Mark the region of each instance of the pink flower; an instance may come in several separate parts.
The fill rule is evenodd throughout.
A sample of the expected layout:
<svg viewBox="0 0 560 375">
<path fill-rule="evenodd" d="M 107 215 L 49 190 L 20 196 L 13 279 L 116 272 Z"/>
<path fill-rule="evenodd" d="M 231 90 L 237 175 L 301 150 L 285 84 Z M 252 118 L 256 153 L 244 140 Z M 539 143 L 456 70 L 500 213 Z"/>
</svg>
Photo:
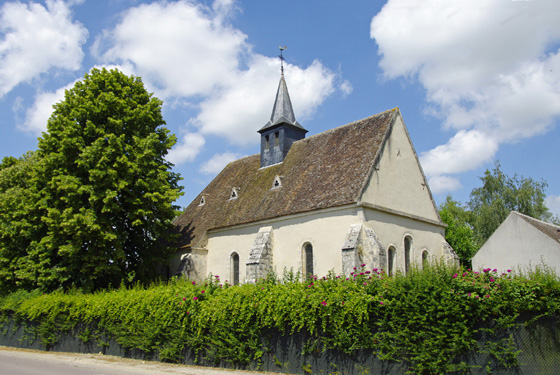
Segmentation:
<svg viewBox="0 0 560 375">
<path fill-rule="evenodd" d="M 456 272 L 453 276 L 453 278 L 457 278 L 458 276 L 458 275 Z"/>
<path fill-rule="evenodd" d="M 324 307 L 325 305 L 326 307 L 327 303 L 326 301 L 322 301 L 321 303 Z"/>
<path fill-rule="evenodd" d="M 183 301 L 186 301 L 186 297 L 185 298 L 184 296 Z"/>
<path fill-rule="evenodd" d="M 192 285 L 196 285 L 196 282 L 194 281 L 193 280 Z"/>
<path fill-rule="evenodd" d="M 194 302 L 195 301 L 198 300 L 198 297 L 194 296 L 196 297 L 193 297 Z"/>
<path fill-rule="evenodd" d="M 507 272 L 510 273 L 511 271 L 511 269 L 507 269 Z"/>
<path fill-rule="evenodd" d="M 361 264 L 361 267 L 365 267 L 367 265 L 365 264 Z"/>
<path fill-rule="evenodd" d="M 206 292 L 203 290 L 201 290 L 201 293 L 204 294 Z"/>
<path fill-rule="evenodd" d="M 384 305 L 385 304 L 381 301 L 380 300 L 380 305 Z"/>
</svg>

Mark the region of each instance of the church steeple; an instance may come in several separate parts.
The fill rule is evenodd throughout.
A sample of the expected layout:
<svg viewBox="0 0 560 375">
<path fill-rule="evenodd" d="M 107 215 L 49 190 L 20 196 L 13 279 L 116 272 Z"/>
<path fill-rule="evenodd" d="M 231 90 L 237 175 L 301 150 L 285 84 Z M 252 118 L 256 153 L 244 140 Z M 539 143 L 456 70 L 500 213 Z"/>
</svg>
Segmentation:
<svg viewBox="0 0 560 375">
<path fill-rule="evenodd" d="M 281 76 L 270 120 L 264 127 L 259 130 L 261 137 L 261 167 L 264 167 L 282 162 L 287 154 L 292 144 L 296 141 L 304 138 L 307 131 L 296 121 L 284 76 L 283 61 L 282 51 L 287 47 L 280 47 L 281 71 Z"/>
</svg>

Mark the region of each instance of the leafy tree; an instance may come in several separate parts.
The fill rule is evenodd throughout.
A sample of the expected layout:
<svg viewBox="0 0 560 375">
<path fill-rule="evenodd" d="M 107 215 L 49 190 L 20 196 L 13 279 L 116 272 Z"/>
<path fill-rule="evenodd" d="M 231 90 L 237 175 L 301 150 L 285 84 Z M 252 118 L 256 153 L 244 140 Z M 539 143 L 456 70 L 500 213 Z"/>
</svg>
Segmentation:
<svg viewBox="0 0 560 375">
<path fill-rule="evenodd" d="M 473 229 L 470 223 L 471 219 L 471 212 L 465 207 L 448 195 L 445 202 L 439 206 L 439 213 L 442 220 L 447 225 L 445 237 L 447 242 L 451 245 L 459 257 L 461 264 L 467 267 L 471 266 L 470 260 L 479 248 L 475 240 Z"/>
<path fill-rule="evenodd" d="M 146 280 L 153 276 L 158 262 L 165 261 L 172 250 L 166 245 L 176 207 L 172 203 L 180 196 L 179 175 L 170 171 L 171 165 L 164 157 L 176 140 L 163 125 L 161 102 L 146 91 L 140 78 L 127 76 L 116 70 L 94 69 L 71 89 L 66 91 L 64 100 L 56 105 L 47 125 L 47 132 L 39 139 L 36 178 L 39 198 L 38 203 L 45 232 L 36 247 L 40 260 L 38 283 L 44 289 L 75 286 L 86 289 L 94 289 L 118 284 L 127 276 L 135 275 L 137 280 Z"/>
<path fill-rule="evenodd" d="M 543 181 L 538 182 L 530 178 L 519 177 L 515 175 L 509 178 L 500 168 L 500 163 L 496 162 L 493 171 L 487 170 L 481 180 L 483 186 L 472 190 L 468 204 L 472 213 L 472 224 L 477 242 L 481 246 L 508 216 L 510 212 L 514 210 L 537 219 L 547 221 L 553 218 L 545 203 L 545 191 L 547 184 Z"/>
<path fill-rule="evenodd" d="M 38 268 L 39 261 L 34 250 L 42 234 L 43 226 L 40 219 L 40 214 L 37 208 L 38 195 L 34 185 L 35 168 L 39 159 L 36 153 L 29 152 L 20 158 L 8 157 L 4 158 L 0 164 L 0 294 L 9 292 L 19 288 L 32 289 L 37 286 Z"/>
</svg>

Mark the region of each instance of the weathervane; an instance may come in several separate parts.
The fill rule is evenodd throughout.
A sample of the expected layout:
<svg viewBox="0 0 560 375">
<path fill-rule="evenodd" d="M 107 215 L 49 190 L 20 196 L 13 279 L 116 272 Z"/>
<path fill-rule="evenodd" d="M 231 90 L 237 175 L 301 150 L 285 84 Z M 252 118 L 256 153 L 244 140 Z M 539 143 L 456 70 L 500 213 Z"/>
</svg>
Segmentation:
<svg viewBox="0 0 560 375">
<path fill-rule="evenodd" d="M 279 47 L 280 53 L 279 57 L 281 61 L 281 73 L 283 76 L 284 70 L 283 66 L 283 62 L 285 59 L 283 57 L 283 52 L 286 48 L 287 50 L 287 46 L 283 46 L 283 48 L 280 44 Z"/>
</svg>

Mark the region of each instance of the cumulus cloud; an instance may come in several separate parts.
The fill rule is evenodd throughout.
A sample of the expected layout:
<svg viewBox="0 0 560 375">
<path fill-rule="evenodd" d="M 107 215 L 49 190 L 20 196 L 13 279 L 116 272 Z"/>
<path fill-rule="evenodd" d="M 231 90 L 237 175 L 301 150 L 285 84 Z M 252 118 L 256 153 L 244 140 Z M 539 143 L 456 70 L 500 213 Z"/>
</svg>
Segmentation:
<svg viewBox="0 0 560 375">
<path fill-rule="evenodd" d="M 235 160 L 241 158 L 241 155 L 237 153 L 226 152 L 224 153 L 216 154 L 210 159 L 204 163 L 202 165 L 200 169 L 201 173 L 208 175 L 214 175 L 220 172 L 226 165 Z"/>
<path fill-rule="evenodd" d="M 513 142 L 547 132 L 560 114 L 560 24 L 557 19 L 560 9 L 560 2 L 553 0 L 521 2 L 494 0 L 459 0 L 451 2 L 428 0 L 420 2 L 413 0 L 390 0 L 373 19 L 371 25 L 371 37 L 376 40 L 381 58 L 380 65 L 387 79 L 402 77 L 416 79 L 425 87 L 429 107 L 428 112 L 442 118 L 444 128 L 457 132 L 445 145 L 441 145 L 421 155 L 428 176 L 440 176 L 471 170 L 492 159 L 500 144 L 506 142 Z"/>
<path fill-rule="evenodd" d="M 462 187 L 458 179 L 453 177 L 447 176 L 437 175 L 429 178 L 429 182 L 430 190 L 435 194 L 445 193 L 451 191 L 457 190 Z"/>
<path fill-rule="evenodd" d="M 34 103 L 26 112 L 25 120 L 23 124 L 19 124 L 18 127 L 23 130 L 34 134 L 39 135 L 47 130 L 47 122 L 53 111 L 53 105 L 63 100 L 66 89 L 70 89 L 75 84 L 73 83 L 52 92 L 46 92 L 38 93 L 35 97 Z"/>
<path fill-rule="evenodd" d="M 247 36 L 228 23 L 236 9 L 233 0 L 216 0 L 210 7 L 190 1 L 160 2 L 140 5 L 125 12 L 119 24 L 96 39 L 92 52 L 106 63 L 118 63 L 133 67 L 135 74 L 140 75 L 150 91 L 155 91 L 157 96 L 164 99 L 197 106 L 199 114 L 185 124 L 186 134 L 173 149 L 169 159 L 178 164 L 193 160 L 204 144 L 204 137 L 210 135 L 220 136 L 237 145 L 253 144 L 259 141 L 255 132 L 266 123 L 270 115 L 279 78 L 278 60 L 253 53 L 251 45 L 246 42 Z M 324 100 L 339 88 L 345 95 L 351 92 L 351 85 L 340 78 L 340 74 L 334 73 L 317 61 L 304 68 L 286 64 L 286 78 L 297 117 L 302 120 L 311 115 Z"/>
<path fill-rule="evenodd" d="M 216 1 L 213 8 L 208 8 L 202 5 L 187 1 L 167 2 L 156 2 L 131 8 L 123 14 L 121 22 L 112 30 L 107 30 L 94 42 L 93 53 L 106 62 L 131 63 L 135 68 L 137 74 L 156 88 L 159 96 L 164 98 L 181 96 L 208 95 L 214 89 L 230 82 L 239 64 L 240 54 L 244 52 L 246 35 L 230 26 L 226 21 L 232 5 L 230 1 Z"/>
<path fill-rule="evenodd" d="M 183 135 L 179 141 L 179 143 L 170 150 L 167 156 L 167 160 L 176 165 L 186 162 L 191 161 L 198 155 L 203 148 L 205 144 L 205 140 L 203 136 L 198 133 L 188 132 Z"/>
<path fill-rule="evenodd" d="M 204 100 L 201 104 L 201 112 L 191 123 L 198 127 L 202 133 L 223 136 L 235 144 L 241 145 L 254 144 L 260 140 L 254 135 L 263 126 L 270 117 L 279 80 L 278 61 L 274 58 L 255 55 L 252 60 L 247 70 L 238 72 L 234 85 L 225 87 L 215 95 Z M 296 118 L 301 119 L 312 114 L 316 109 L 335 89 L 335 81 L 336 75 L 327 69 L 319 61 L 315 61 L 305 69 L 290 64 L 285 65 L 286 79 Z"/>
<path fill-rule="evenodd" d="M 60 0 L 46 0 L 46 7 L 38 3 L 6 2 L 0 9 L 0 97 L 11 91 L 14 87 L 23 82 L 28 82 L 41 74 L 56 68 L 70 70 L 75 70 L 79 68 L 84 55 L 81 46 L 87 40 L 88 32 L 80 23 L 72 21 L 72 16 L 67 4 Z"/>
</svg>

